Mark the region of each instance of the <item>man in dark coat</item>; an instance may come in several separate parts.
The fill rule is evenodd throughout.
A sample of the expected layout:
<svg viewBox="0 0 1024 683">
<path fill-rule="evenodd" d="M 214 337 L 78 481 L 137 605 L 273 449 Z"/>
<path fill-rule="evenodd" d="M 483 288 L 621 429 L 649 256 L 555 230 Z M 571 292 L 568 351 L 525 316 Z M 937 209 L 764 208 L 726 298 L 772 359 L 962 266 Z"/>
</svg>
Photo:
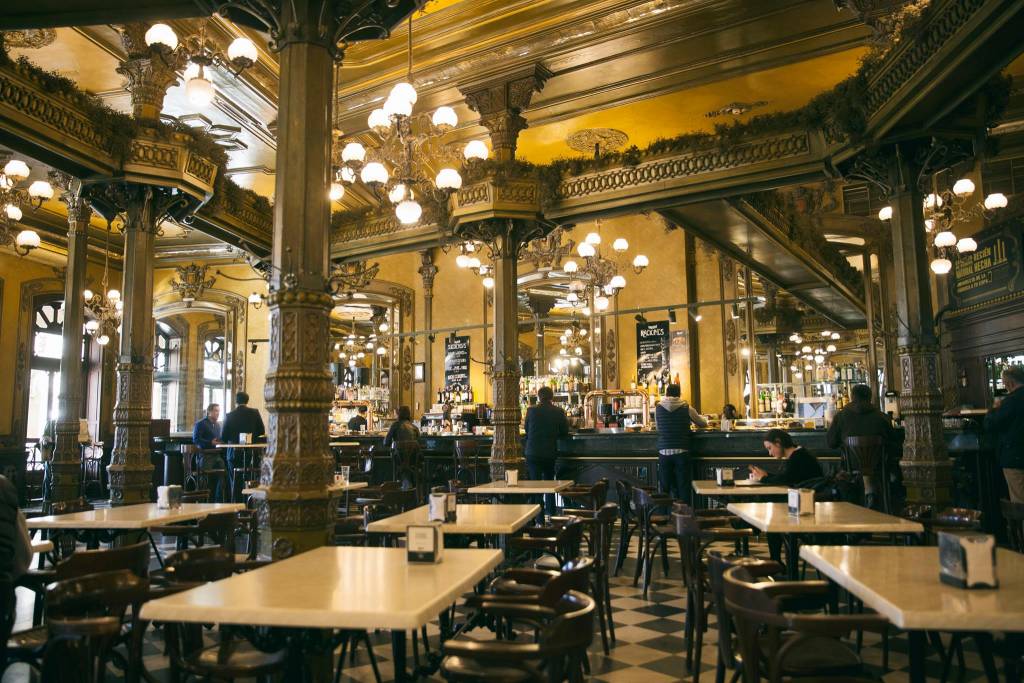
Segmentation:
<svg viewBox="0 0 1024 683">
<path fill-rule="evenodd" d="M 564 410 L 553 403 L 553 391 L 550 387 L 544 386 L 537 391 L 538 403 L 527 410 L 525 421 L 526 439 L 524 453 L 530 480 L 554 480 L 558 439 L 569 436 L 569 424 Z M 554 495 L 545 495 L 545 507 L 548 515 L 554 515 L 556 511 Z"/>
<path fill-rule="evenodd" d="M 996 399 L 992 409 L 985 418 L 985 431 L 995 439 L 999 465 L 1002 467 L 1009 491 L 1010 502 L 1024 503 L 1024 388 L 1024 366 L 1016 365 L 1004 369 L 1001 374 L 1002 381 L 1008 393 L 1004 396 Z"/>
<path fill-rule="evenodd" d="M 859 384 L 851 388 L 851 402 L 836 415 L 829 427 L 826 437 L 827 444 L 830 448 L 845 450 L 847 437 L 866 436 L 877 436 L 883 439 L 884 448 L 891 449 L 896 445 L 897 439 L 888 415 L 880 411 L 871 401 L 872 391 L 867 385 Z M 880 482 L 882 486 L 888 485 L 888 473 L 882 470 L 883 458 L 874 472 L 861 472 L 864 482 L 866 505 L 872 507 L 875 500 L 876 482 Z"/>
<path fill-rule="evenodd" d="M 227 414 L 222 429 L 222 442 L 230 444 L 240 443 L 240 434 L 250 434 L 252 443 L 262 441 L 265 434 L 265 427 L 259 411 L 248 406 L 249 396 L 246 392 L 238 392 L 235 397 L 236 408 Z M 227 456 L 227 471 L 231 483 L 233 494 L 232 500 L 239 500 L 242 488 L 242 479 L 235 480 L 234 474 L 235 466 L 244 467 L 244 463 L 247 453 L 250 460 L 254 460 L 260 453 L 252 449 L 228 449 Z"/>
<path fill-rule="evenodd" d="M 31 543 L 24 516 L 18 506 L 18 493 L 14 485 L 5 477 L 0 474 L 0 575 L 6 576 L 9 580 L 14 581 L 27 572 L 32 558 Z M 2 615 L 5 619 L 8 615 Z"/>
</svg>

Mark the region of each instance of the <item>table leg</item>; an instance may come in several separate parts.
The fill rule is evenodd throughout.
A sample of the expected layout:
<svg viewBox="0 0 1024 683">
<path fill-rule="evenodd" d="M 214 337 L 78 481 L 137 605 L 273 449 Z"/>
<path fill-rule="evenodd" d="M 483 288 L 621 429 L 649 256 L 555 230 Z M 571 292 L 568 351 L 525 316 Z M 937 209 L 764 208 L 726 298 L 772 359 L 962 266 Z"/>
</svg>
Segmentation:
<svg viewBox="0 0 1024 683">
<path fill-rule="evenodd" d="M 392 656 L 394 668 L 394 679 L 396 683 L 401 683 L 412 680 L 406 668 L 406 634 L 404 630 L 392 630 Z"/>
<path fill-rule="evenodd" d="M 789 579 L 794 581 L 799 580 L 799 538 L 797 534 L 786 534 L 786 553 L 787 575 Z"/>
<path fill-rule="evenodd" d="M 909 660 L 910 664 L 910 683 L 925 683 L 926 678 L 925 669 L 925 650 L 926 640 L 924 631 L 916 630 L 908 631 Z"/>
</svg>

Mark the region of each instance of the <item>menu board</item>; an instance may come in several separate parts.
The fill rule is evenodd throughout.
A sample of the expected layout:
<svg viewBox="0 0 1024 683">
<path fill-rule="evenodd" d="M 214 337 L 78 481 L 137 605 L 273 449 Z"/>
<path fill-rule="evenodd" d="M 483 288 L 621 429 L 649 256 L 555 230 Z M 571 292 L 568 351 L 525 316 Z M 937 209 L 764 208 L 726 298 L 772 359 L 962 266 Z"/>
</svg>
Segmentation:
<svg viewBox="0 0 1024 683">
<path fill-rule="evenodd" d="M 470 354 L 470 336 L 450 336 L 445 339 L 445 354 L 444 365 L 445 387 L 451 387 L 456 385 L 469 386 L 470 382 L 469 376 Z"/>
<path fill-rule="evenodd" d="M 656 321 L 654 322 L 638 322 L 636 326 L 637 361 L 637 381 L 639 385 L 646 386 L 651 383 L 656 383 L 660 380 L 665 384 L 669 383 L 670 374 L 669 353 L 670 344 L 669 321 Z"/>
<path fill-rule="evenodd" d="M 1024 224 L 1019 217 L 974 235 L 978 245 L 977 251 L 955 255 L 949 286 L 951 299 L 956 309 L 984 303 L 992 299 L 1021 290 L 1024 286 L 1024 269 L 1021 258 L 1021 247 Z"/>
<path fill-rule="evenodd" d="M 677 377 L 684 378 L 688 376 L 689 353 L 689 339 L 687 330 L 675 330 L 671 332 L 670 341 L 670 371 L 673 378 Z"/>
</svg>

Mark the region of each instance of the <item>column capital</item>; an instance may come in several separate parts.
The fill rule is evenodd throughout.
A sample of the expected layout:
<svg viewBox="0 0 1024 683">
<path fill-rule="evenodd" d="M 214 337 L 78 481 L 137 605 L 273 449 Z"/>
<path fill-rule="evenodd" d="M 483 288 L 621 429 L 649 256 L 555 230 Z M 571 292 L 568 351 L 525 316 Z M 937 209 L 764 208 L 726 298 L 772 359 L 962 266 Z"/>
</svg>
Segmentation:
<svg viewBox="0 0 1024 683">
<path fill-rule="evenodd" d="M 480 124 L 489 131 L 496 159 L 500 161 L 507 161 L 515 158 L 518 135 L 528 125 L 521 113 L 529 105 L 534 93 L 541 91 L 552 73 L 539 62 L 498 78 L 473 82 L 458 86 L 469 108 L 480 115 Z"/>
<path fill-rule="evenodd" d="M 421 276 L 423 285 L 424 295 L 428 297 L 433 296 L 433 284 L 439 268 L 436 266 L 433 251 L 432 249 L 427 249 L 420 252 L 421 264 L 417 271 Z"/>
<path fill-rule="evenodd" d="M 186 59 L 183 51 L 174 51 L 167 54 L 159 54 L 149 48 L 145 41 L 145 34 L 151 24 L 138 22 L 117 26 L 124 47 L 128 57 L 120 63 L 116 71 L 127 79 L 126 88 L 130 92 L 134 117 L 141 121 L 158 121 L 161 113 L 167 89 L 178 82 L 177 71 L 185 66 Z"/>
</svg>

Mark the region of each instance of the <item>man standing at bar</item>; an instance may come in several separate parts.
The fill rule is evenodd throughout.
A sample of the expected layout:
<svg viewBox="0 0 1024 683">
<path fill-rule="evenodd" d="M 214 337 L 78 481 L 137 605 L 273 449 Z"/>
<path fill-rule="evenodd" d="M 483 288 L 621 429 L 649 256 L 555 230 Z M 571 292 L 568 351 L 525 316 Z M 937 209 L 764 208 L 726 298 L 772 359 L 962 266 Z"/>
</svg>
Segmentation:
<svg viewBox="0 0 1024 683">
<path fill-rule="evenodd" d="M 222 442 L 229 444 L 241 444 L 240 434 L 249 434 L 250 443 L 255 443 L 261 441 L 265 434 L 265 427 L 259 411 L 248 406 L 249 396 L 246 392 L 237 392 L 235 398 L 237 407 L 226 415 L 222 431 Z M 247 454 L 251 460 L 255 460 L 255 455 L 250 448 L 248 455 L 245 449 L 227 449 L 227 468 L 232 489 L 232 500 L 238 500 L 241 494 L 243 481 L 235 479 L 235 467 L 256 470 L 257 476 L 259 468 L 247 467 L 245 461 Z"/>
<path fill-rule="evenodd" d="M 828 447 L 834 449 L 846 449 L 847 437 L 877 436 L 883 438 L 883 448 L 889 448 L 896 441 L 889 416 L 879 410 L 871 401 L 871 389 L 867 385 L 857 384 L 850 389 L 851 403 L 844 407 L 835 417 L 829 427 L 826 437 Z M 881 481 L 881 486 L 888 486 L 888 472 L 884 470 L 885 459 L 881 458 L 875 472 L 862 472 L 867 507 L 874 507 L 876 493 L 875 488 L 876 482 Z"/>
<path fill-rule="evenodd" d="M 1010 502 L 1024 503 L 1024 391 L 1020 391 L 1024 383 L 1024 366 L 1014 365 L 1003 370 L 1000 376 L 1008 395 L 996 399 L 991 410 L 985 418 L 985 430 L 995 438 L 999 464 L 1002 469 L 1008 486 Z"/>
<path fill-rule="evenodd" d="M 546 385 L 537 390 L 538 403 L 527 410 L 525 421 L 526 441 L 524 451 L 530 480 L 554 480 L 557 455 L 557 439 L 569 436 L 569 425 L 565 412 L 553 403 L 553 390 Z M 548 516 L 556 514 L 554 494 L 544 495 L 544 505 Z"/>
<path fill-rule="evenodd" d="M 691 464 L 688 459 L 691 437 L 691 425 L 695 424 L 700 427 L 704 427 L 708 424 L 691 405 L 681 399 L 681 388 L 679 384 L 669 384 L 664 396 L 657 406 L 655 416 L 657 430 L 658 468 L 659 485 L 662 492 L 670 495 L 676 500 L 691 504 Z"/>
<path fill-rule="evenodd" d="M 213 475 L 217 478 L 213 488 L 213 502 L 223 502 L 223 482 L 226 475 L 224 460 L 220 453 L 215 450 L 217 444 L 220 443 L 221 429 L 218 422 L 220 411 L 219 404 L 212 403 L 207 408 L 205 416 L 196 422 L 193 429 L 193 444 L 203 451 L 200 455 L 202 471 L 213 471 L 218 470 L 225 474 L 221 476 Z"/>
</svg>

